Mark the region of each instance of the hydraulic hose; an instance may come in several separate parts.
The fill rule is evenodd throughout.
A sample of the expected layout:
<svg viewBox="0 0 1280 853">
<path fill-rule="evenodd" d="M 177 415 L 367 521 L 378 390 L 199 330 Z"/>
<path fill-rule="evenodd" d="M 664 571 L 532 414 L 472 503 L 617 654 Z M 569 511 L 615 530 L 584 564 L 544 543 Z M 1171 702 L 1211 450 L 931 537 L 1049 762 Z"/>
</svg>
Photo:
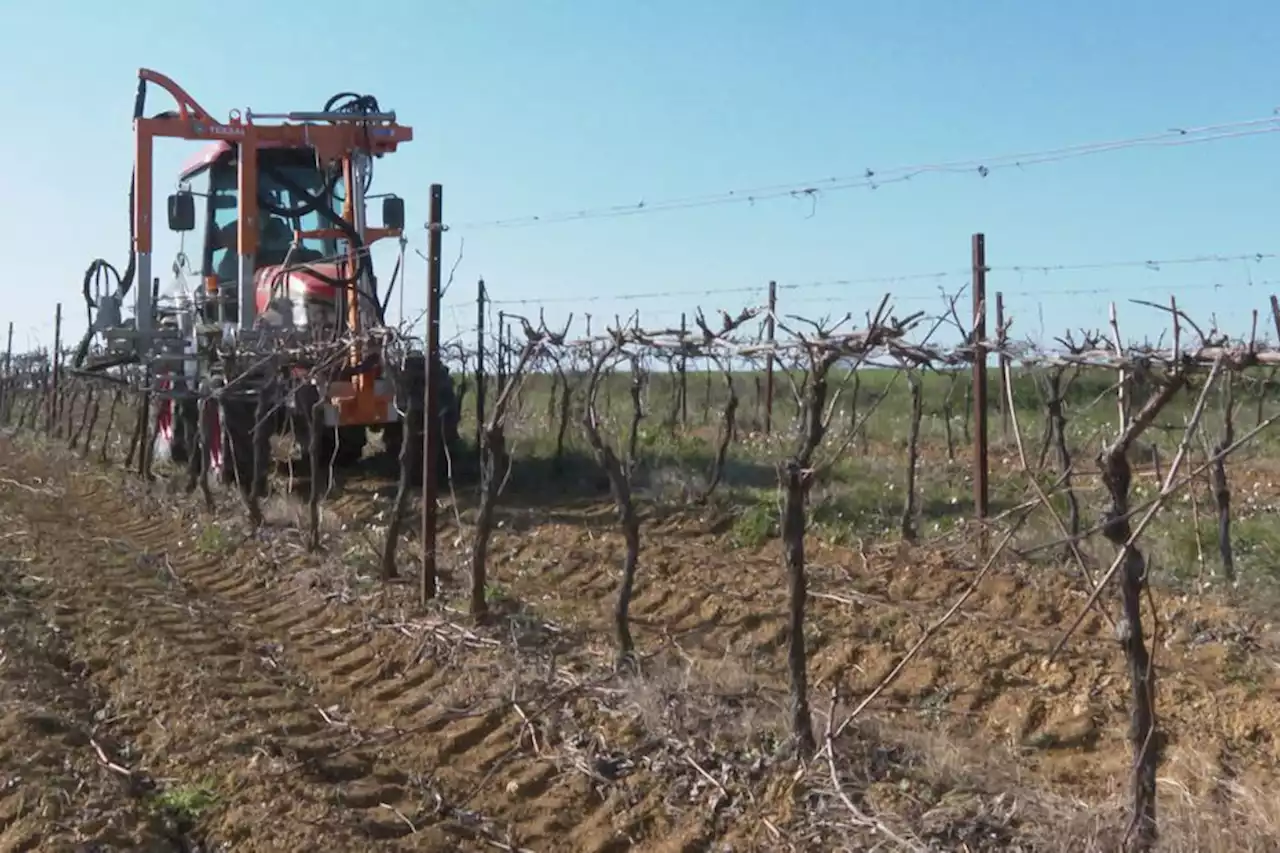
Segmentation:
<svg viewBox="0 0 1280 853">
<path fill-rule="evenodd" d="M 330 286 L 343 289 L 354 286 L 358 295 L 369 300 L 379 323 L 385 325 L 386 302 L 378 298 L 376 278 L 371 257 L 360 236 L 351 225 L 336 212 L 330 200 L 337 183 L 337 170 L 328 173 L 319 194 L 313 195 L 276 168 L 264 164 L 262 170 L 296 197 L 301 197 L 305 200 L 294 208 L 286 208 L 276 204 L 260 192 L 258 201 L 261 208 L 271 213 L 287 218 L 294 218 L 316 212 L 331 225 L 341 231 L 355 251 L 355 268 L 345 278 L 338 278 L 321 272 L 308 264 L 299 265 Z M 381 109 L 377 97 L 351 92 L 340 92 L 330 97 L 324 104 L 323 112 L 339 112 L 359 116 L 379 113 Z M 361 291 L 357 285 L 367 263 L 372 292 L 368 294 Z M 371 159 L 363 181 L 363 190 L 367 192 L 373 181 L 373 163 Z"/>
<path fill-rule="evenodd" d="M 313 196 L 290 182 L 286 187 L 305 198 L 304 202 L 295 207 L 285 207 L 275 204 L 259 189 L 258 203 L 261 208 L 279 216 L 290 219 L 303 217 L 320 209 L 331 195 L 336 185 L 337 179 L 337 171 L 331 171 L 325 175 L 325 180 L 318 195 Z M 280 182 L 280 173 L 270 166 L 263 166 L 261 169 Z"/>
<path fill-rule="evenodd" d="M 302 195 L 307 200 L 295 207 L 287 208 L 276 205 L 268 199 L 259 198 L 259 205 L 270 212 L 286 218 L 294 218 L 307 215 L 318 210 L 332 194 L 337 182 L 337 171 L 332 171 L 325 175 L 325 182 L 317 197 L 303 191 Z M 354 115 L 367 115 L 380 113 L 380 106 L 375 96 L 351 92 L 343 92 L 331 96 L 324 105 L 323 112 L 339 112 Z M 372 183 L 373 174 L 372 161 L 364 179 L 364 190 L 367 192 Z"/>
<path fill-rule="evenodd" d="M 375 96 L 349 92 L 341 92 L 330 97 L 326 102 L 323 109 L 324 112 L 340 112 L 365 115 L 380 113 L 380 106 Z"/>
<path fill-rule="evenodd" d="M 391 298 L 396 288 L 397 279 L 401 271 L 401 267 L 403 259 L 403 254 L 397 258 L 396 264 L 393 270 L 387 291 L 380 305 L 384 317 Z"/>
<path fill-rule="evenodd" d="M 338 112 L 356 115 L 366 115 L 377 114 L 381 112 L 381 108 L 376 97 L 372 95 L 364 95 L 352 92 L 341 92 L 330 97 L 326 102 L 323 109 L 324 112 Z M 367 193 L 373 183 L 373 161 L 371 158 L 364 179 L 363 191 Z M 366 125 L 366 144 L 371 143 Z M 369 144 L 370 150 L 373 145 Z"/>
<path fill-rule="evenodd" d="M 296 269 L 304 269 L 330 286 L 341 289 L 355 286 L 356 293 L 370 301 L 380 324 L 385 324 L 385 315 L 382 306 L 377 297 L 375 284 L 373 293 L 364 293 L 356 285 L 367 264 L 370 281 L 374 281 L 372 260 L 359 234 L 344 218 L 337 214 L 324 196 L 314 197 L 285 174 L 273 167 L 264 165 L 263 170 L 279 184 L 293 193 L 308 199 L 307 204 L 315 203 L 315 210 L 341 232 L 355 250 L 356 260 L 355 269 L 344 278 L 334 277 L 320 271 L 310 264 L 301 264 Z M 259 201 L 269 212 L 274 212 L 271 205 L 265 205 L 260 197 Z"/>
<path fill-rule="evenodd" d="M 305 200 L 295 208 L 284 208 L 259 195 L 259 206 L 269 212 L 287 218 L 296 218 L 316 212 L 343 233 L 355 250 L 357 267 L 348 278 L 339 279 L 321 272 L 308 265 L 301 266 L 329 285 L 343 289 L 355 285 L 367 263 L 373 294 L 365 294 L 356 287 L 356 292 L 371 302 L 379 322 L 385 324 L 385 305 L 378 299 L 371 257 L 355 229 L 334 211 L 329 201 L 337 182 L 337 171 L 328 172 L 320 194 L 312 195 L 279 171 L 269 166 L 263 169 L 280 184 Z M 128 218 L 129 238 L 128 261 L 123 273 L 105 259 L 99 258 L 91 262 L 83 276 L 82 293 L 85 303 L 88 326 L 73 355 L 73 367 L 79 369 L 87 358 L 93 335 L 93 312 L 99 307 L 93 295 L 95 289 L 114 279 L 116 296 L 122 301 L 132 289 L 137 269 L 135 206 L 136 202 L 137 179 L 136 166 L 131 172 L 128 196 Z M 343 91 L 330 97 L 324 107 L 324 111 L 366 115 L 381 112 L 375 96 Z M 145 116 L 147 81 L 139 78 L 132 117 L 135 121 Z M 372 183 L 373 170 L 371 161 L 365 175 L 364 186 L 366 192 Z"/>
<path fill-rule="evenodd" d="M 348 222 L 335 212 L 327 197 L 328 193 L 324 191 L 319 195 L 314 196 L 278 169 L 270 165 L 262 165 L 261 170 L 272 178 L 275 182 L 295 195 L 307 199 L 301 206 L 309 213 L 314 211 L 343 233 L 344 237 L 359 251 L 364 248 L 362 238 Z M 259 206 L 270 213 L 289 218 L 293 218 L 291 211 L 275 204 L 260 191 L 258 199 Z M 325 276 L 326 282 L 336 286 L 345 286 L 355 283 L 360 273 L 360 266 L 346 279 L 340 280 Z"/>
<path fill-rule="evenodd" d="M 109 274 L 115 277 L 118 294 L 122 302 L 132 288 L 137 267 L 135 210 L 136 190 L 136 165 L 131 171 L 128 195 L 128 218 L 129 238 L 128 261 L 123 275 L 105 259 L 99 258 L 91 262 L 84 275 L 82 286 L 82 294 L 86 304 L 87 326 L 86 332 L 77 346 L 73 359 L 73 366 L 79 368 L 87 356 L 93 335 L 93 312 L 98 306 L 92 295 L 93 284 L 101 282 L 104 275 Z M 133 116 L 135 121 L 144 117 L 146 98 L 146 80 L 139 79 L 135 97 Z"/>
</svg>

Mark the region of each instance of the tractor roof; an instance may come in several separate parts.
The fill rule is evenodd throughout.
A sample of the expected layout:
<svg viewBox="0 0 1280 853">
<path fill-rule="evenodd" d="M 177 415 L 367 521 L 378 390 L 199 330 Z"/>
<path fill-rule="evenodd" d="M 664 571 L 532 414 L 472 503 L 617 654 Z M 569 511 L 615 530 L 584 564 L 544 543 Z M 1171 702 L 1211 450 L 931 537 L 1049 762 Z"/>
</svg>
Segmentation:
<svg viewBox="0 0 1280 853">
<path fill-rule="evenodd" d="M 232 145 L 225 141 L 215 141 L 205 145 L 183 165 L 180 177 L 185 180 L 203 168 L 209 165 L 219 158 L 223 153 L 232 150 Z"/>
<path fill-rule="evenodd" d="M 186 180 L 202 169 L 210 165 L 224 154 L 235 150 L 238 146 L 233 143 L 223 140 L 219 140 L 207 144 L 183 165 L 179 179 Z M 263 148 L 275 148 L 284 147 L 280 142 L 264 142 L 259 145 Z"/>
</svg>

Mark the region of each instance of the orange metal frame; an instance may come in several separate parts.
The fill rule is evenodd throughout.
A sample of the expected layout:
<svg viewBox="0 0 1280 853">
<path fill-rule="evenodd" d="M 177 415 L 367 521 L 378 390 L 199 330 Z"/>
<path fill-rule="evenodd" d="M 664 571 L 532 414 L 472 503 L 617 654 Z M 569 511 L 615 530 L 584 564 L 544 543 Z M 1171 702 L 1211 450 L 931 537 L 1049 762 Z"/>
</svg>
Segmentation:
<svg viewBox="0 0 1280 853">
<path fill-rule="evenodd" d="M 135 251 L 150 254 L 153 244 L 153 143 L 156 138 L 230 142 L 239 146 L 238 183 L 238 254 L 254 256 L 258 248 L 257 157 L 260 146 L 312 148 L 322 163 L 341 163 L 347 187 L 351 187 L 352 155 L 360 151 L 375 157 L 396 151 L 400 143 L 413 140 L 413 128 L 386 121 L 373 122 L 373 135 L 368 123 L 354 121 L 329 124 L 256 124 L 233 111 L 226 122 L 219 122 L 171 78 L 150 69 L 139 69 L 139 79 L 165 90 L 177 103 L 177 115 L 135 120 Z M 374 395 L 374 377 L 357 373 L 354 382 L 331 382 L 332 402 L 338 407 L 340 423 L 368 424 L 386 422 L 390 396 Z M 359 298 L 352 285 L 347 297 L 349 328 L 360 329 Z M 380 240 L 401 235 L 401 229 L 365 228 L 365 248 Z M 348 188 L 342 216 L 353 226 L 352 193 Z M 362 356 L 354 347 L 349 362 L 356 364 Z M 349 263 L 356 264 L 355 247 L 349 247 Z M 338 231 L 314 232 L 342 236 Z"/>
</svg>

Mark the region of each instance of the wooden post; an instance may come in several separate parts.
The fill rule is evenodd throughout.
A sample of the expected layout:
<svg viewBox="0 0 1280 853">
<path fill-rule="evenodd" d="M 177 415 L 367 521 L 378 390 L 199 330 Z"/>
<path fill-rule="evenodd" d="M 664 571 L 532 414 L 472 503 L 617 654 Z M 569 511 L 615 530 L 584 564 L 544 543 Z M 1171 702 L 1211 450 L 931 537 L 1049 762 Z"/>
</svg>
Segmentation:
<svg viewBox="0 0 1280 853">
<path fill-rule="evenodd" d="M 11 377 L 12 347 L 14 326 L 11 320 L 8 325 L 6 349 L 2 376 L 0 376 L 0 422 L 7 423 L 12 402 L 11 396 L 13 392 Z"/>
<path fill-rule="evenodd" d="M 47 399 L 47 415 L 45 429 L 46 435 L 51 435 L 58 411 L 60 379 L 62 307 L 61 303 L 57 303 L 55 311 L 55 335 L 49 370 L 50 380 L 50 387 Z"/>
<path fill-rule="evenodd" d="M 764 434 L 771 435 L 774 389 L 774 370 L 775 358 L 771 349 L 766 355 L 765 405 Z M 766 319 L 766 340 L 771 345 L 775 343 L 776 327 L 775 313 L 776 309 L 776 281 L 770 281 L 768 285 L 768 315 Z"/>
<path fill-rule="evenodd" d="M 439 356 L 441 265 L 443 225 L 442 186 L 434 183 L 430 188 L 430 207 L 428 229 L 428 278 L 426 346 L 426 384 L 423 415 L 423 501 L 421 519 L 422 562 L 419 583 L 420 603 L 424 606 L 438 594 L 436 535 L 439 449 L 443 440 L 439 412 Z"/>
<path fill-rule="evenodd" d="M 505 338 L 506 316 L 504 311 L 499 310 L 498 314 L 496 368 L 496 393 L 500 396 L 505 385 Z"/>
<path fill-rule="evenodd" d="M 687 391 L 687 357 L 682 354 L 679 358 L 677 367 L 679 382 L 678 388 L 681 424 L 682 428 L 688 429 Z M 687 333 L 687 315 L 682 311 L 681 318 L 681 330 L 682 342 Z"/>
<path fill-rule="evenodd" d="M 484 281 L 482 277 L 478 282 L 477 303 L 477 344 L 476 367 L 476 452 L 480 453 L 485 420 L 485 343 L 484 339 L 485 331 L 485 313 L 487 298 L 487 293 Z"/>
<path fill-rule="evenodd" d="M 504 341 L 503 348 L 505 355 L 505 363 L 506 381 L 509 382 L 513 379 L 510 375 L 513 366 L 512 364 L 514 352 L 513 337 L 513 331 L 514 324 L 508 319 L 504 317 L 503 329 Z"/>
<path fill-rule="evenodd" d="M 1009 410 L 1009 402 L 1005 397 L 1004 388 L 1009 387 L 1009 360 L 1005 351 L 1007 340 L 1005 326 L 1003 293 L 998 291 L 995 295 L 995 306 L 997 330 L 998 362 L 1000 387 L 996 397 L 998 408 L 1001 414 L 1001 426 L 1002 438 L 1006 443 L 1009 439 L 1011 419 L 1011 414 Z"/>
<path fill-rule="evenodd" d="M 975 518 L 979 526 L 981 553 L 985 555 L 987 548 L 986 520 L 989 516 L 988 453 L 988 427 L 986 327 L 986 281 L 985 235 L 977 233 L 972 236 L 973 345 L 974 349 L 973 376 L 974 455 L 973 466 L 973 479 L 975 510 Z"/>
</svg>

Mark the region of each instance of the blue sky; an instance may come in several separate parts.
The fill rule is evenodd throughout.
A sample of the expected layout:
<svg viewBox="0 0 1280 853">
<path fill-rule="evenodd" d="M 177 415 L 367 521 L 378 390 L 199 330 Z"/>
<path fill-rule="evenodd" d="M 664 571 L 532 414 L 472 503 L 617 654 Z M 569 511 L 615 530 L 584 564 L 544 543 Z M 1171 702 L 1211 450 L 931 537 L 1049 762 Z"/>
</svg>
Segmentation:
<svg viewBox="0 0 1280 853">
<path fill-rule="evenodd" d="M 139 65 L 172 76 L 217 116 L 235 107 L 266 111 L 318 108 L 334 91 L 372 92 L 416 129 L 416 140 L 378 166 L 376 189 L 405 195 L 412 224 L 425 221 L 429 183 L 445 186 L 447 266 L 466 243 L 443 319 L 446 336 L 474 326 L 475 279 L 483 275 L 493 298 L 546 304 L 547 317 L 640 313 L 646 326 L 677 322 L 681 311 L 760 304 L 769 278 L 781 284 L 780 309 L 811 315 L 868 311 L 887 287 L 909 308 L 934 309 L 936 289 L 965 283 L 971 232 L 985 231 L 991 266 L 1050 265 L 1280 252 L 1274 215 L 1280 135 L 1269 134 L 1192 146 L 1138 149 L 991 173 L 925 176 L 877 189 L 521 228 L 461 228 L 461 224 L 849 175 L 924 162 L 981 158 L 1268 116 L 1279 103 L 1274 35 L 1280 28 L 1280 5 L 1259 1 L 1214 4 L 1153 2 L 852 2 L 497 0 L 467 3 L 396 0 L 365 9 L 339 2 L 46 2 L 7 6 L 0 34 L 5 202 L 0 218 L 11 247 L 2 320 L 14 320 L 16 347 L 51 339 L 53 304 L 62 300 L 73 333 L 84 327 L 78 287 L 85 267 L 95 256 L 125 264 L 132 99 Z M 1172 291 L 1189 311 L 1240 333 L 1280 284 L 1280 259 L 1175 266 L 1046 272 L 992 271 L 988 288 L 1003 291 L 1018 333 L 1034 335 L 1105 323 L 1108 298 L 1117 299 L 1126 336 L 1157 335 L 1164 323 L 1154 311 L 1122 303 L 1132 297 L 1164 301 Z M 158 154 L 157 212 L 190 148 L 168 142 Z M 406 314 L 424 305 L 425 264 L 411 258 Z M 165 279 L 177 244 L 161 219 L 154 270 Z M 944 279 L 861 285 L 843 280 L 953 271 Z M 642 299 L 625 296 L 649 291 L 680 294 Z M 385 253 L 378 259 L 384 282 L 392 267 Z M 702 295 L 728 287 L 744 293 Z"/>
</svg>

